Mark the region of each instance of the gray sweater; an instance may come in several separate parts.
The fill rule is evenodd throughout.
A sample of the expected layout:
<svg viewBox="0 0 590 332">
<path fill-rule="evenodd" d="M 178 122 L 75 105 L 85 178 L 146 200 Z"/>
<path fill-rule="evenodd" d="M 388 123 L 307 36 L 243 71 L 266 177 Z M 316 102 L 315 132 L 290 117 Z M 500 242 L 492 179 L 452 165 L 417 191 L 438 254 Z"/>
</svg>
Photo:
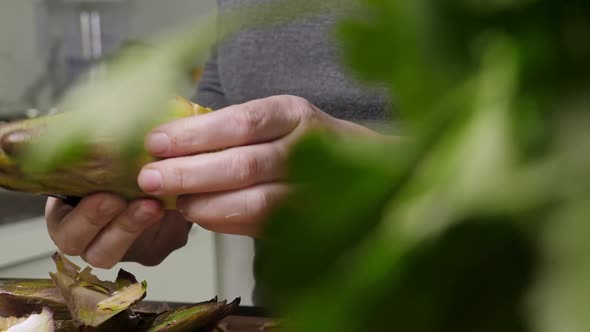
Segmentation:
<svg viewBox="0 0 590 332">
<path fill-rule="evenodd" d="M 229 105 L 279 94 L 291 94 L 305 98 L 322 110 L 338 118 L 355 121 L 376 121 L 386 118 L 386 100 L 380 90 L 373 88 L 369 89 L 358 84 L 341 63 L 341 55 L 332 34 L 332 29 L 338 17 L 334 14 L 313 17 L 270 29 L 255 29 L 244 31 L 223 42 L 214 52 L 206 66 L 195 100 L 216 109 Z M 217 0 L 221 10 L 234 6 L 254 3 L 263 4 L 266 0 Z"/>
<path fill-rule="evenodd" d="M 389 118 L 389 112 L 386 108 L 387 99 L 380 89 L 363 87 L 355 81 L 342 64 L 339 50 L 332 36 L 332 29 L 339 16 L 335 14 L 305 19 L 270 29 L 256 29 L 244 31 L 225 41 L 214 50 L 210 60 L 207 64 L 195 98 L 196 102 L 218 109 L 222 107 L 278 94 L 289 94 L 303 97 L 325 112 L 335 117 L 347 120 L 366 123 L 379 122 Z M 242 4 L 261 3 L 269 0 L 217 0 L 221 10 Z M 260 305 L 261 293 L 264 287 L 257 283 L 254 295 L 254 303 Z"/>
</svg>

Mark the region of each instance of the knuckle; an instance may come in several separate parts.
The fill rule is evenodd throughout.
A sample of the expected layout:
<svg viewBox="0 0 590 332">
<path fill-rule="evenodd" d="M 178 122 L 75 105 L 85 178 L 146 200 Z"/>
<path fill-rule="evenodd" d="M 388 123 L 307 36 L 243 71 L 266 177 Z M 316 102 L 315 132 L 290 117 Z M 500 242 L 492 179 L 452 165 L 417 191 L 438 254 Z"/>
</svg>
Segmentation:
<svg viewBox="0 0 590 332">
<path fill-rule="evenodd" d="M 207 215 L 211 209 L 210 200 L 205 198 L 204 199 L 200 199 L 198 204 L 198 208 L 194 206 L 187 206 L 185 210 L 184 207 L 181 211 L 181 214 L 184 219 L 190 222 L 196 222 L 202 219 L 207 218 Z M 174 238 L 172 242 L 178 242 L 178 239 Z"/>
<path fill-rule="evenodd" d="M 191 221 L 191 222 L 196 220 L 194 215 L 190 209 L 185 209 L 178 207 L 182 210 L 179 211 L 182 217 L 186 220 Z"/>
<path fill-rule="evenodd" d="M 161 133 L 167 136 L 169 144 L 169 153 L 176 154 L 182 154 L 184 155 L 188 153 L 195 147 L 199 145 L 201 141 L 196 133 L 198 132 L 198 126 L 193 117 L 189 117 L 174 122 L 164 126 Z"/>
<path fill-rule="evenodd" d="M 311 105 L 311 103 L 306 99 L 302 97 L 291 95 L 285 95 L 284 98 L 293 106 L 301 108 L 310 107 Z"/>
<path fill-rule="evenodd" d="M 92 252 L 87 253 L 84 259 L 87 263 L 96 268 L 106 269 L 110 269 L 114 267 L 116 263 L 113 259 L 111 259 L 106 255 L 103 253 L 97 253 L 96 251 L 92 251 Z"/>
<path fill-rule="evenodd" d="M 262 213 L 267 210 L 270 204 L 269 194 L 265 191 L 261 190 L 259 191 L 255 191 L 248 195 L 246 201 L 246 214 L 250 216 L 254 216 L 258 215 Z"/>
<path fill-rule="evenodd" d="M 184 219 L 193 222 L 195 222 L 200 219 L 202 213 L 199 213 L 199 211 L 195 211 L 195 209 L 189 208 L 185 210 L 183 210 L 181 211 L 181 215 L 182 215 Z"/>
<path fill-rule="evenodd" d="M 196 145 L 195 136 L 191 130 L 183 130 L 170 137 L 170 146 L 171 150 L 177 153 L 183 153 L 187 150 L 189 150 Z"/>
<path fill-rule="evenodd" d="M 130 220 L 121 220 L 121 221 L 117 223 L 118 228 L 123 232 L 129 234 L 135 234 L 140 233 L 143 227 L 137 223 L 133 222 Z"/>
<path fill-rule="evenodd" d="M 232 118 L 234 122 L 234 126 L 238 132 L 241 137 L 245 140 L 249 140 L 257 133 L 259 129 L 263 127 L 265 123 L 265 117 L 263 113 L 260 109 L 251 106 L 245 109 L 235 112 Z"/>
<path fill-rule="evenodd" d="M 78 256 L 82 254 L 83 253 L 82 249 L 70 243 L 66 243 L 62 242 L 56 242 L 57 247 L 65 254 L 71 256 Z"/>
<path fill-rule="evenodd" d="M 255 155 L 244 153 L 236 154 L 230 170 L 233 178 L 237 183 L 242 184 L 246 184 L 250 182 L 261 172 L 262 166 L 260 161 Z"/>
<path fill-rule="evenodd" d="M 80 248 L 80 246 L 76 245 L 74 241 L 70 237 L 69 238 L 65 232 L 61 232 L 61 233 L 50 235 L 55 245 L 65 254 L 71 256 L 78 256 L 82 254 L 84 248 Z"/>
<path fill-rule="evenodd" d="M 195 217 L 194 209 L 192 207 L 192 198 L 189 198 L 185 196 L 182 196 L 177 199 L 177 206 L 178 212 L 185 220 L 192 221 Z M 198 209 L 201 210 L 203 209 Z"/>
<path fill-rule="evenodd" d="M 181 167 L 175 167 L 171 169 L 172 178 L 171 185 L 171 190 L 184 192 L 188 189 L 187 180 L 187 170 Z"/>
<path fill-rule="evenodd" d="M 87 213 L 84 218 L 85 218 L 88 223 L 94 226 L 98 226 L 99 227 L 103 226 L 107 224 L 109 220 L 103 216 L 101 216 L 96 213 Z"/>
<path fill-rule="evenodd" d="M 295 96 L 288 96 L 289 105 L 289 109 L 295 112 L 300 116 L 302 120 L 311 120 L 315 119 L 318 115 L 318 109 L 310 102 L 306 99 L 301 97 Z"/>
<path fill-rule="evenodd" d="M 83 220 L 91 225 L 101 227 L 107 224 L 114 215 L 120 212 L 123 207 L 119 199 L 114 199 L 108 196 L 95 196 L 90 199 L 82 203 L 85 203 L 74 210 L 72 216 Z"/>
<path fill-rule="evenodd" d="M 150 211 L 146 206 L 142 204 L 142 201 L 137 201 L 132 203 L 126 213 L 116 220 L 115 224 L 119 228 L 121 232 L 129 234 L 135 237 L 152 224 L 152 221 L 159 216 L 154 211 Z"/>
</svg>

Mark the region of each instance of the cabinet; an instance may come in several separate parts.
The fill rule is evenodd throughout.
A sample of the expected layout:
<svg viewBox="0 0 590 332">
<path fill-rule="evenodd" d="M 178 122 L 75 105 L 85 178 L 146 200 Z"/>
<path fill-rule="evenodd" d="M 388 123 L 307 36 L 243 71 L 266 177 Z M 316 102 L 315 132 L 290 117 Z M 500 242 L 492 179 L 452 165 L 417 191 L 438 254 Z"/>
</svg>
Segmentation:
<svg viewBox="0 0 590 332">
<path fill-rule="evenodd" d="M 206 300 L 218 295 L 216 280 L 216 265 L 214 237 L 210 232 L 197 227 L 192 228 L 187 246 L 170 255 L 161 265 L 154 267 L 147 267 L 132 263 L 121 263 L 111 270 L 94 269 L 99 278 L 113 280 L 116 276 L 118 269 L 122 268 L 134 274 L 140 280 L 146 280 L 148 284 L 148 292 L 146 300 L 152 300 L 186 302 L 196 302 Z M 48 272 L 55 271 L 55 266 L 51 258 L 56 249 L 48 235 L 43 218 L 35 218 L 15 223 L 0 225 L 0 243 L 2 247 L 0 251 L 0 278 L 48 278 Z M 70 258 L 77 264 L 84 268 L 87 264 L 79 258 Z"/>
</svg>

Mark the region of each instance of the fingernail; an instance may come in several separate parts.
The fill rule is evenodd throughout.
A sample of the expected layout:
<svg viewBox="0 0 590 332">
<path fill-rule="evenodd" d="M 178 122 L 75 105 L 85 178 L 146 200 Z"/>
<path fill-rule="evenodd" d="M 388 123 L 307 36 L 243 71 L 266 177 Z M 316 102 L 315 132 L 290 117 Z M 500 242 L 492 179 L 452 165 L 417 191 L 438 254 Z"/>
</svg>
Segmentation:
<svg viewBox="0 0 590 332">
<path fill-rule="evenodd" d="M 169 150 L 170 146 L 170 139 L 167 134 L 161 133 L 153 133 L 148 136 L 146 140 L 146 149 L 153 154 L 160 155 L 165 153 Z"/>
<path fill-rule="evenodd" d="M 141 171 L 138 177 L 138 184 L 144 191 L 149 192 L 155 192 L 159 191 L 162 187 L 162 178 L 160 172 L 155 170 L 150 169 L 146 169 Z"/>
<path fill-rule="evenodd" d="M 138 223 L 140 223 L 145 222 L 149 220 L 154 216 L 154 212 L 148 207 L 144 205 L 141 205 L 135 209 L 133 216 L 133 220 Z"/>
<path fill-rule="evenodd" d="M 99 204 L 98 209 L 97 208 L 99 214 L 105 216 L 109 216 L 117 212 L 117 205 L 111 200 L 105 199 Z"/>
</svg>

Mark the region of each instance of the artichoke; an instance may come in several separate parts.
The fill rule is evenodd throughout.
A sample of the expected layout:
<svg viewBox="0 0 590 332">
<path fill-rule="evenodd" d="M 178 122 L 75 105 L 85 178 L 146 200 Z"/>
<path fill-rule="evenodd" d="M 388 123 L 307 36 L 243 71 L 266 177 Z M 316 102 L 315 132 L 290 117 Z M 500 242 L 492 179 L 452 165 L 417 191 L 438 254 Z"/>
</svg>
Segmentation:
<svg viewBox="0 0 590 332">
<path fill-rule="evenodd" d="M 131 154 L 132 159 L 119 152 L 119 143 L 108 137 L 97 137 L 91 142 L 80 147 L 75 151 L 71 151 L 71 159 L 58 160 L 53 168 L 36 171 L 34 165 L 27 163 L 26 152 L 31 143 L 44 141 L 50 133 L 48 127 L 57 128 L 62 124 L 66 124 L 73 113 L 65 112 L 58 114 L 0 124 L 0 187 L 14 191 L 65 198 L 80 198 L 98 192 L 109 192 L 118 194 L 128 199 L 149 196 L 142 192 L 136 181 L 138 173 L 145 164 L 156 160 L 144 150 Z M 171 100 L 166 116 L 161 119 L 167 121 L 211 112 L 212 109 L 203 107 L 180 97 Z M 158 197 L 168 209 L 175 209 L 175 197 Z"/>
<path fill-rule="evenodd" d="M 58 271 L 50 273 L 51 279 L 21 280 L 12 280 L 0 284 L 0 331 L 19 332 L 37 331 L 78 332 L 126 331 L 135 332 L 189 332 L 205 332 L 214 331 L 220 322 L 236 310 L 240 302 L 239 297 L 230 303 L 215 299 L 190 305 L 186 305 L 172 310 L 164 310 L 157 312 L 153 310 L 141 310 L 140 302 L 146 295 L 147 282 L 137 282 L 133 275 L 121 269 L 114 282 L 101 280 L 92 274 L 89 267 L 82 269 L 57 252 L 53 257 Z M 43 328 L 39 327 L 41 323 L 45 324 Z"/>
</svg>

